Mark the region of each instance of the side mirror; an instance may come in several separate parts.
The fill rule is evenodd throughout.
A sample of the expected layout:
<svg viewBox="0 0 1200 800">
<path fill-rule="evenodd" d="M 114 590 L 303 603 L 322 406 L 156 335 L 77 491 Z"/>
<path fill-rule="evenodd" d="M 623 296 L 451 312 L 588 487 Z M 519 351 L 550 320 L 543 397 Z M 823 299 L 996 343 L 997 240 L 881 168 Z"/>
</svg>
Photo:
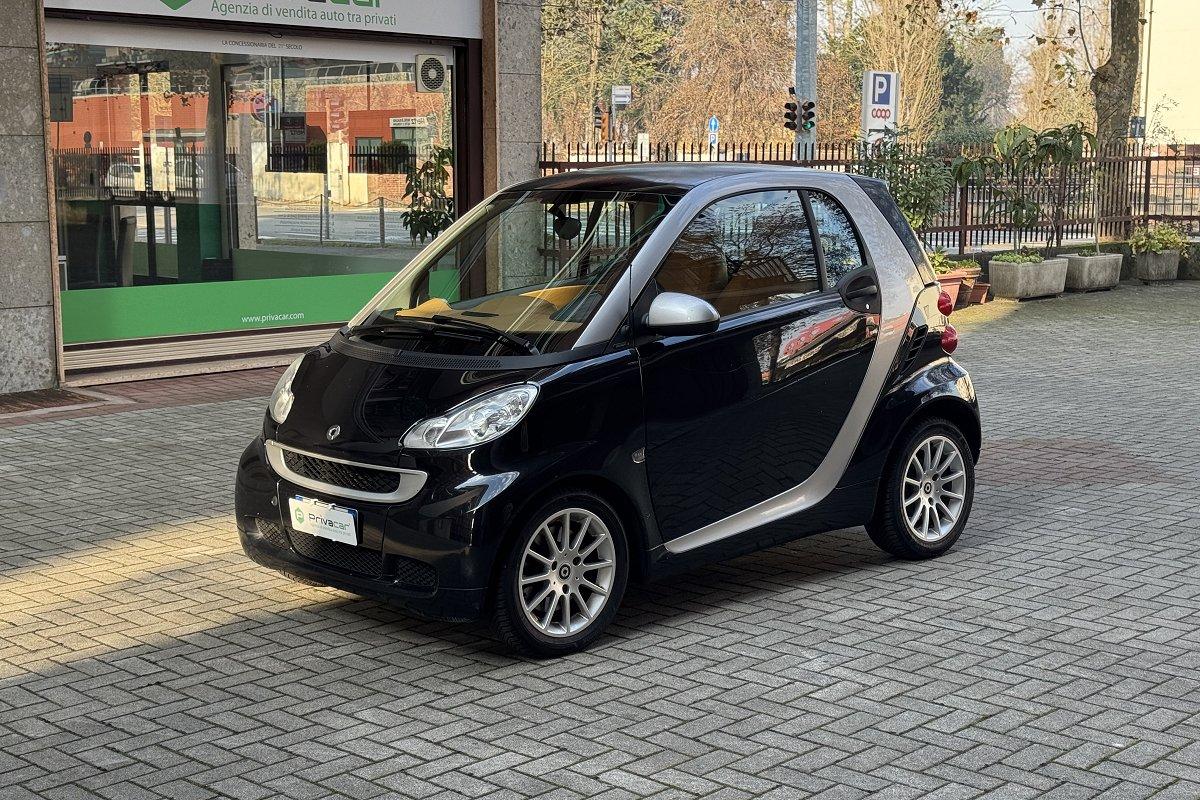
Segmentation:
<svg viewBox="0 0 1200 800">
<path fill-rule="evenodd" d="M 679 335 L 694 335 L 714 332 L 720 323 L 720 314 L 711 304 L 700 298 L 690 295 L 672 292 L 662 292 L 653 300 L 645 319 L 645 327 L 652 333 L 666 336 Z"/>
</svg>

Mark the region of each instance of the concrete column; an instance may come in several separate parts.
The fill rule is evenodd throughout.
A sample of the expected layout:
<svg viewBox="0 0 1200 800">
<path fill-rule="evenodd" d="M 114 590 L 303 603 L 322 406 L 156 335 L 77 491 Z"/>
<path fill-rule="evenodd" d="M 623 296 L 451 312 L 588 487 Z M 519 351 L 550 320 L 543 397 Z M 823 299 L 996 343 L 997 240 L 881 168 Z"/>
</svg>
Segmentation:
<svg viewBox="0 0 1200 800">
<path fill-rule="evenodd" d="M 57 386 L 59 375 L 57 360 L 57 259 L 52 233 L 51 189 L 48 185 L 48 143 L 41 0 L 4 0 L 5 22 L 0 28 L 0 124 L 0 322 L 0 394 Z"/>
<path fill-rule="evenodd" d="M 537 177 L 538 150 L 541 144 L 541 0 L 483 0 L 483 16 L 484 187 L 487 194 L 516 182 Z"/>
</svg>

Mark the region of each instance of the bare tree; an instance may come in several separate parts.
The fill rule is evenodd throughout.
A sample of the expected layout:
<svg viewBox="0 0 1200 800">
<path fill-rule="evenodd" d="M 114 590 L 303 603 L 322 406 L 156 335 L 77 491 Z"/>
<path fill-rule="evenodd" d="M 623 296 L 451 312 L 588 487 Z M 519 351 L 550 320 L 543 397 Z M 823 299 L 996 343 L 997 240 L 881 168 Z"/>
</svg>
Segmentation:
<svg viewBox="0 0 1200 800">
<path fill-rule="evenodd" d="M 794 30 L 791 4 L 766 0 L 672 0 L 667 4 L 680 16 L 681 24 L 670 45 L 669 79 L 662 81 L 650 96 L 654 114 L 647 121 L 652 137 L 663 140 L 699 141 L 704 134 L 704 123 L 712 113 L 720 118 L 722 137 L 728 140 L 780 141 L 788 138 L 782 124 L 782 103 L 786 101 L 794 63 Z"/>
<path fill-rule="evenodd" d="M 1091 94 L 1090 80 L 1095 68 L 1089 64 L 1090 50 L 1078 46 L 1085 38 L 1072 14 L 1063 13 L 1060 8 L 1047 8 L 1040 14 L 1027 55 L 1028 69 L 1019 88 L 1021 119 L 1026 125 L 1038 130 L 1074 122 L 1084 122 L 1090 130 L 1094 128 L 1094 105 Z"/>
<path fill-rule="evenodd" d="M 927 138 L 936 131 L 942 91 L 941 55 L 945 47 L 945 31 L 941 2 L 937 0 L 871 0 L 869 13 L 863 21 L 863 45 L 864 67 L 898 72 L 900 76 L 900 93 L 899 124 L 919 139 Z"/>
</svg>

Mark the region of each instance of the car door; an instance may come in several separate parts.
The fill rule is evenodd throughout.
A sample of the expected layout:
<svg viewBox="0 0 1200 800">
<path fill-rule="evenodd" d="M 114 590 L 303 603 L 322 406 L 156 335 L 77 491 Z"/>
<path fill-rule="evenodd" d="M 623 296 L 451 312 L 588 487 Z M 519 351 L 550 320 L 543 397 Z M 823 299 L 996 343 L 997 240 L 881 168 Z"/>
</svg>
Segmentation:
<svg viewBox="0 0 1200 800">
<path fill-rule="evenodd" d="M 724 519 L 794 487 L 812 475 L 831 446 L 857 394 L 877 338 L 879 319 L 875 280 L 858 237 L 845 211 L 828 195 L 791 189 L 756 192 L 728 197 L 710 205 L 688 225 L 660 266 L 647 292 L 668 291 L 690 293 L 710 301 L 723 315 L 716 333 L 662 338 L 640 344 L 646 423 L 646 466 L 660 532 L 667 543 Z"/>
</svg>

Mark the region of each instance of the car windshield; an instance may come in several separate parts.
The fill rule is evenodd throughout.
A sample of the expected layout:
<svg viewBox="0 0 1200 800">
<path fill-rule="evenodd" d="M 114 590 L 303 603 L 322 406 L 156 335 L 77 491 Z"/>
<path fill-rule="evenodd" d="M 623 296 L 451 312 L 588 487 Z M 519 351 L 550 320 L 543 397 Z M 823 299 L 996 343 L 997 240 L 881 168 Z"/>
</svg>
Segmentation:
<svg viewBox="0 0 1200 800">
<path fill-rule="evenodd" d="M 572 189 L 501 193 L 470 214 L 471 222 L 444 235 L 400 273 L 352 323 L 351 335 L 384 337 L 397 347 L 447 353 L 530 354 L 570 350 L 604 298 L 610 293 L 640 247 L 678 199 L 678 194 Z M 483 349 L 455 345 L 466 338 L 485 343 Z"/>
</svg>

